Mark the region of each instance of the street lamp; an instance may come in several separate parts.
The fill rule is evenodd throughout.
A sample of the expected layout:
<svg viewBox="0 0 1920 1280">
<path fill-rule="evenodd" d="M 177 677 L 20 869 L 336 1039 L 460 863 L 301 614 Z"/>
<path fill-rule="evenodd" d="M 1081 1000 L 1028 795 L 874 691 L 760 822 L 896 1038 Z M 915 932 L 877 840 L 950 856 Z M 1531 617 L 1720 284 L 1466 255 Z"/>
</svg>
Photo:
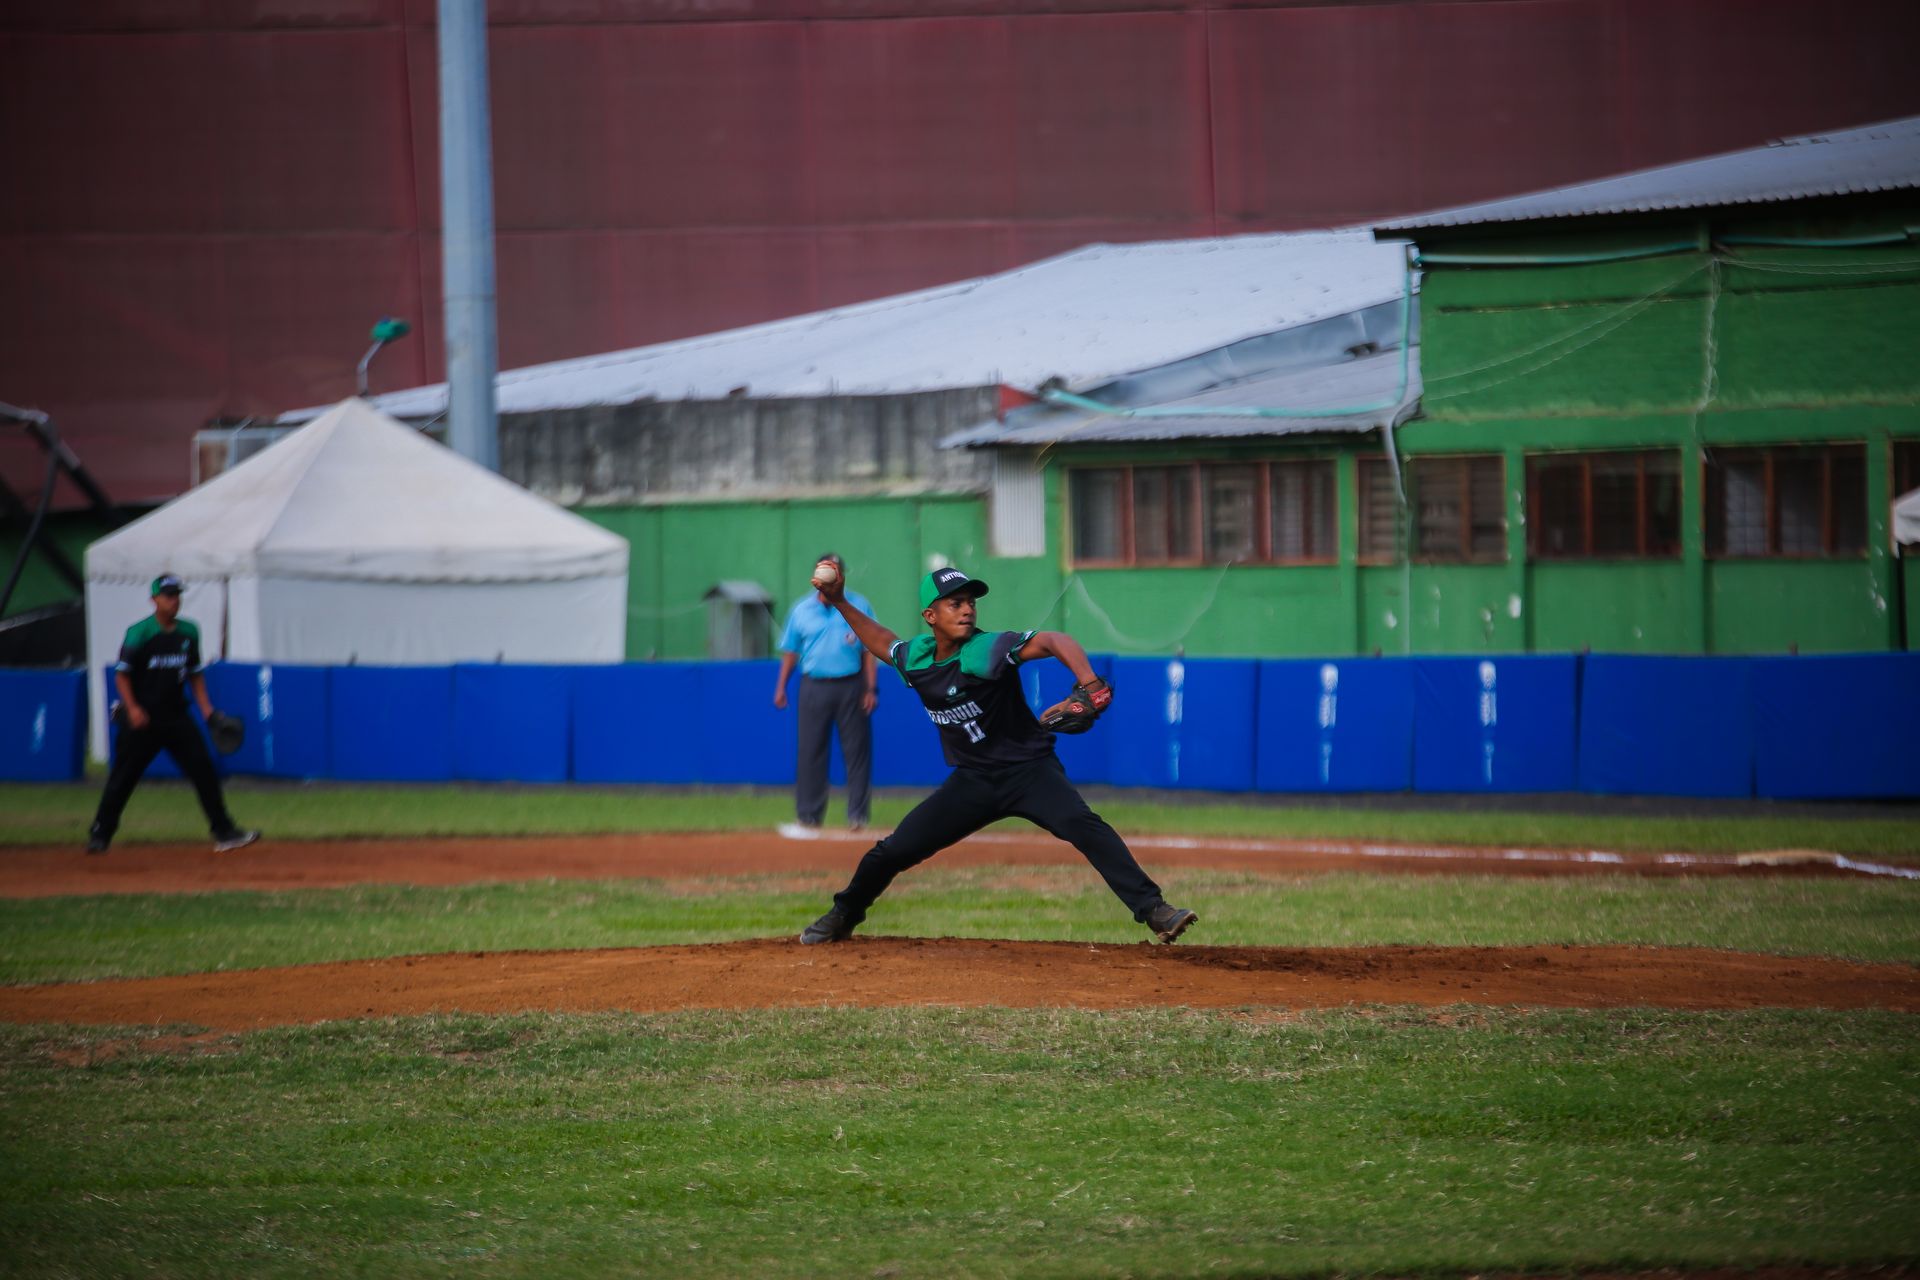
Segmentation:
<svg viewBox="0 0 1920 1280">
<path fill-rule="evenodd" d="M 371 330 L 372 344 L 359 362 L 357 369 L 357 394 L 364 398 L 368 392 L 368 370 L 373 357 L 387 344 L 407 335 L 412 327 L 406 320 L 389 316 L 381 319 Z"/>
</svg>

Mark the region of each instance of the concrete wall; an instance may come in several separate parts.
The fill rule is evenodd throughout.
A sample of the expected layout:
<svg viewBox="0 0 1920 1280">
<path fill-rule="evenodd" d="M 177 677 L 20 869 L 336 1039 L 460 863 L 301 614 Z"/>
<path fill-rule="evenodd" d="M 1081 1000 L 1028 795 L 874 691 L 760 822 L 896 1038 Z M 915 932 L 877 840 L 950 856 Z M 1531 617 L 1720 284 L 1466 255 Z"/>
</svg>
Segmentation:
<svg viewBox="0 0 1920 1280">
<path fill-rule="evenodd" d="M 993 387 L 888 396 L 840 396 L 811 399 L 649 402 L 502 416 L 501 473 L 552 500 L 568 505 L 620 504 L 681 497 L 752 498 L 826 492 L 849 494 L 925 491 L 980 492 L 988 481 L 988 459 L 984 454 L 938 449 L 937 440 L 993 415 L 998 397 Z"/>
</svg>

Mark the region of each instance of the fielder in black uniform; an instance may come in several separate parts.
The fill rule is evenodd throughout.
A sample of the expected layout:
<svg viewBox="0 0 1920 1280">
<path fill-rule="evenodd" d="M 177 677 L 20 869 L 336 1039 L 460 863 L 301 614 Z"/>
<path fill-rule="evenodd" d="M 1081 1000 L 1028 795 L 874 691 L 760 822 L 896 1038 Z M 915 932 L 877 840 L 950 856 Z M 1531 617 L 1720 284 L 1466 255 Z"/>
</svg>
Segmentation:
<svg viewBox="0 0 1920 1280">
<path fill-rule="evenodd" d="M 1095 680 L 1084 649 L 1064 632 L 984 632 L 975 628 L 976 602 L 989 588 L 952 567 L 930 572 L 921 584 L 922 615 L 933 633 L 906 640 L 846 603 L 845 578 L 816 586 L 824 600 L 837 609 L 870 652 L 889 663 L 919 696 L 940 733 L 951 776 L 866 853 L 830 910 L 802 931 L 803 944 L 829 943 L 847 939 L 894 877 L 1001 817 L 1021 816 L 1078 848 L 1132 913 L 1164 942 L 1171 942 L 1198 919 L 1194 912 L 1169 905 L 1117 833 L 1089 808 L 1067 777 L 1053 747 L 1053 734 L 1042 727 L 1026 703 L 1017 671 L 1022 664 L 1041 657 L 1057 657 L 1083 685 Z"/>
<path fill-rule="evenodd" d="M 153 580 L 150 591 L 156 612 L 127 630 L 115 669 L 114 682 L 124 720 L 113 765 L 90 830 L 87 853 L 107 853 L 125 805 L 150 763 L 164 749 L 194 786 L 211 830 L 216 852 L 237 849 L 257 841 L 259 832 L 238 828 L 225 806 L 219 779 L 205 741 L 191 715 L 186 695 L 190 689 L 204 717 L 215 713 L 206 690 L 198 626 L 178 616 L 183 582 L 167 573 Z"/>
</svg>

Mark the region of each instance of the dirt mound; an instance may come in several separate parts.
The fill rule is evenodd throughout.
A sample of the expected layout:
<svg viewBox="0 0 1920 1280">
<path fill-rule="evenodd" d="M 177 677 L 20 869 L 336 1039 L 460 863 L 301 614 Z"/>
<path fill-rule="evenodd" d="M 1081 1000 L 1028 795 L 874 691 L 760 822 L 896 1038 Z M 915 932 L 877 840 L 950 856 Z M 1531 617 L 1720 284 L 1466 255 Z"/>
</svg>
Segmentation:
<svg viewBox="0 0 1920 1280">
<path fill-rule="evenodd" d="M 463 953 L 157 978 L 0 989 L 0 1018 L 11 1022 L 138 1025 L 191 1024 L 228 1031 L 278 1024 L 434 1013 L 904 1005 L 1115 1008 L 1149 1006 L 1316 1008 L 1354 1004 L 1491 1005 L 1729 1009 L 1760 1007 L 1878 1008 L 1920 1013 L 1920 968 L 1703 950 L 1623 947 L 1395 947 L 1304 949 L 1127 945 L 878 937 L 810 949 L 790 940 L 592 951 Z"/>
</svg>

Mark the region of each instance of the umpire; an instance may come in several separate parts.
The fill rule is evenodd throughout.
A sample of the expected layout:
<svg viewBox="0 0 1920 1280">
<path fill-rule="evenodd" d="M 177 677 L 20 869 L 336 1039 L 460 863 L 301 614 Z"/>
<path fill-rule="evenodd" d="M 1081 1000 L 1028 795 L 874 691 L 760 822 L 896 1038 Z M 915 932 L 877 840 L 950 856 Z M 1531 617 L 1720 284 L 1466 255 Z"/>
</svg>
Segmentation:
<svg viewBox="0 0 1920 1280">
<path fill-rule="evenodd" d="M 149 586 L 155 614 L 131 626 L 125 636 L 113 676 L 123 722 L 113 765 L 90 830 L 87 853 L 100 855 L 108 851 L 127 801 L 154 758 L 164 749 L 194 786 L 218 853 L 241 848 L 259 839 L 259 832 L 238 828 L 225 806 L 220 783 L 205 741 L 191 717 L 187 699 L 189 688 L 204 717 L 211 720 L 217 715 L 206 690 L 199 629 L 193 621 L 179 616 L 183 582 L 172 574 L 162 574 Z"/>
<path fill-rule="evenodd" d="M 952 774 L 864 855 L 831 909 L 801 932 L 803 944 L 833 943 L 847 939 L 896 876 L 1002 817 L 1021 816 L 1078 849 L 1138 921 L 1163 942 L 1172 942 L 1198 920 L 1195 912 L 1169 904 L 1117 833 L 1088 806 L 1068 778 L 1053 748 L 1053 733 L 1028 709 L 1018 669 L 1035 658 L 1054 657 L 1070 670 L 1091 706 L 1104 708 L 1112 693 L 1095 676 L 1082 645 L 1063 632 L 1025 631 L 982 632 L 976 627 L 977 600 L 988 592 L 987 585 L 950 566 L 928 573 L 921 585 L 922 616 L 932 632 L 906 640 L 848 604 L 844 575 L 817 586 L 873 655 L 885 655 L 900 677 L 919 697 L 939 733 Z M 1048 710 L 1049 720 L 1069 703 Z"/>
<path fill-rule="evenodd" d="M 837 726 L 847 773 L 847 815 L 849 828 L 857 831 L 868 825 L 870 808 L 871 715 L 876 705 L 877 662 L 833 605 L 817 591 L 798 600 L 790 610 L 779 644 L 781 660 L 773 703 L 780 710 L 788 706 L 787 685 L 797 664 L 801 672 L 798 713 L 798 752 L 795 807 L 798 830 L 782 826 L 784 834 L 811 835 L 823 824 L 828 802 L 831 735 Z M 872 608 L 865 598 L 848 592 L 846 599 L 851 607 L 871 618 Z M 818 558 L 844 571 L 844 560 L 831 551 Z"/>
</svg>

